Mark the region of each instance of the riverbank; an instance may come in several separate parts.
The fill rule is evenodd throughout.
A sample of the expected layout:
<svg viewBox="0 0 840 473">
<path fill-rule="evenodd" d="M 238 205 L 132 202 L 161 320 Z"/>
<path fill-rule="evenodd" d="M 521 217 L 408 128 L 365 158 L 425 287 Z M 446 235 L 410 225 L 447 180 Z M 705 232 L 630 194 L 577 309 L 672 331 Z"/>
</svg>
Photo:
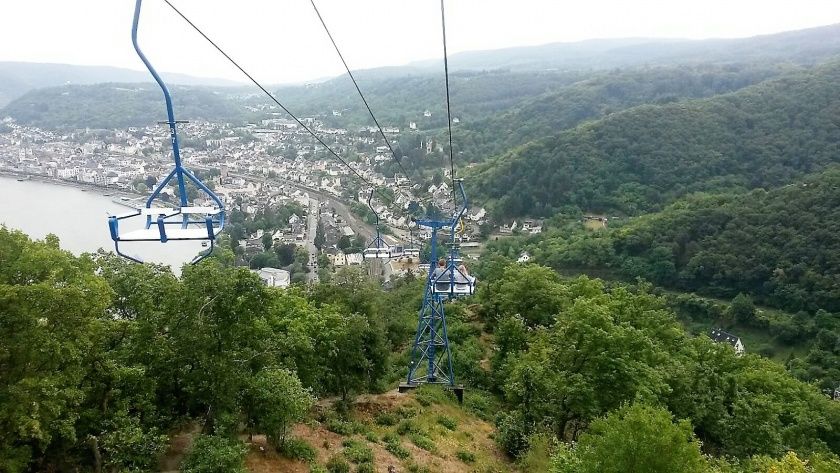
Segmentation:
<svg viewBox="0 0 840 473">
<path fill-rule="evenodd" d="M 23 176 L 4 173 L 0 178 L 0 225 L 22 231 L 34 239 L 42 239 L 51 233 L 60 239 L 61 247 L 77 255 L 97 251 L 101 248 L 113 252 L 114 244 L 110 237 L 108 225 L 108 216 L 127 212 L 126 206 L 134 208 L 143 198 L 134 193 L 120 193 L 115 196 L 105 196 L 113 189 L 94 186 L 83 186 L 73 182 L 67 182 L 36 176 L 18 181 Z M 122 250 L 145 261 L 169 265 L 177 275 L 182 264 L 188 262 L 203 249 L 199 242 L 182 242 L 176 241 L 165 244 L 158 242 L 134 242 L 120 246 Z M 140 200 L 126 202 L 117 197 L 123 194 Z M 142 227 L 142 222 L 133 222 L 127 229 L 134 229 L 134 223 Z"/>
<path fill-rule="evenodd" d="M 114 196 L 119 197 L 139 198 L 143 196 L 139 193 L 132 190 L 114 187 L 104 186 L 79 181 L 62 179 L 39 174 L 31 174 L 5 169 L 0 169 L 0 176 L 18 179 L 23 177 L 27 180 L 60 186 L 77 188 L 85 191 L 92 190 L 101 195 L 108 197 Z"/>
</svg>

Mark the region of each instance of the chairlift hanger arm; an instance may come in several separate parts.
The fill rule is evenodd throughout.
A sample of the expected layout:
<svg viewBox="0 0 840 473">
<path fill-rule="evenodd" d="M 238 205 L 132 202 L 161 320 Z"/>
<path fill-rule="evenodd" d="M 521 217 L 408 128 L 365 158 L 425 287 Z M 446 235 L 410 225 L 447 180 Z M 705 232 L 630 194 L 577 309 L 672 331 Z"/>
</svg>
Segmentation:
<svg viewBox="0 0 840 473">
<path fill-rule="evenodd" d="M 449 149 L 449 155 L 451 178 L 453 186 L 452 194 L 453 204 L 456 204 L 455 181 L 456 183 L 452 131 L 452 116 L 451 111 L 450 88 L 448 60 L 445 12 L 444 4 L 446 0 L 440 0 L 440 6 L 442 30 L 443 56 L 444 62 L 446 102 L 448 133 Z"/>
<path fill-rule="evenodd" d="M 374 215 L 376 220 L 375 224 L 377 231 L 377 238 L 379 235 L 379 225 L 380 219 L 378 214 L 372 204 L 372 200 L 375 190 L 372 188 L 368 198 L 367 200 L 368 206 Z"/>
<path fill-rule="evenodd" d="M 456 228 L 458 224 L 467 212 L 468 206 L 468 200 L 464 188 L 463 183 L 463 179 L 456 179 L 455 181 L 457 184 L 460 191 L 462 197 L 463 203 L 460 210 L 457 215 L 453 219 L 451 225 L 450 232 L 451 230 L 453 241 Z"/>
<path fill-rule="evenodd" d="M 186 189 L 182 170 L 176 121 L 170 91 L 154 67 L 144 54 L 138 43 L 138 32 L 140 15 L 142 7 L 142 0 L 136 0 L 131 33 L 133 46 L 137 54 L 161 89 L 165 99 L 171 145 L 175 162 L 175 173 L 177 180 L 180 199 L 182 207 L 187 205 L 187 200 Z M 147 203 L 147 207 L 151 207 L 151 198 Z M 161 184 L 167 183 L 164 180 Z"/>
</svg>

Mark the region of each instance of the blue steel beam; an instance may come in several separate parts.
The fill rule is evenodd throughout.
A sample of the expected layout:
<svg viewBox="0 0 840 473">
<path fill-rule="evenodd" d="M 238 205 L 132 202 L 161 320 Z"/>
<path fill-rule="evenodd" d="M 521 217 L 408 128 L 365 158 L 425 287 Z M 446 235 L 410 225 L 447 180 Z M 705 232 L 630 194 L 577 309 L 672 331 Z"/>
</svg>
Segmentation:
<svg viewBox="0 0 840 473">
<path fill-rule="evenodd" d="M 187 206 L 187 197 L 183 171 L 181 160 L 174 110 L 170 93 L 165 83 L 142 51 L 138 43 L 138 30 L 140 15 L 142 4 L 142 0 L 136 0 L 132 28 L 132 42 L 134 49 L 161 89 L 165 99 L 170 137 L 171 144 L 175 163 L 174 173 L 177 178 L 181 207 Z M 172 178 L 172 172 L 168 177 L 161 182 L 147 201 L 146 206 L 151 207 L 152 202 L 157 195 Z"/>
</svg>

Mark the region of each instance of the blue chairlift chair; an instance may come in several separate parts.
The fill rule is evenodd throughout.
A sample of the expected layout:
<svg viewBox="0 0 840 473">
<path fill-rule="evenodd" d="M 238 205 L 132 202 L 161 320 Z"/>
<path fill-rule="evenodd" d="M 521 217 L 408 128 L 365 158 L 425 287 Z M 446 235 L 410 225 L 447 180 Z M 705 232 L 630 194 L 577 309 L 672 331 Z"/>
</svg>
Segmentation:
<svg viewBox="0 0 840 473">
<path fill-rule="evenodd" d="M 222 200 L 192 173 L 182 165 L 177 130 L 177 124 L 181 122 L 175 120 L 171 96 L 167 87 L 138 45 L 137 34 L 142 0 L 136 0 L 132 29 L 132 42 L 136 52 L 162 90 L 165 99 L 170 137 L 174 160 L 174 169 L 160 182 L 146 201 L 145 206 L 124 214 L 109 217 L 110 234 L 118 254 L 133 261 L 142 263 L 141 259 L 124 254 L 120 248 L 120 243 L 125 242 L 157 241 L 164 243 L 171 241 L 201 241 L 204 247 L 209 241 L 209 249 L 196 256 L 191 263 L 196 263 L 208 256 L 213 251 L 215 239 L 223 229 L 225 224 L 225 209 Z M 156 200 L 161 192 L 173 179 L 177 182 L 180 204 L 176 207 L 154 206 Z M 216 205 L 209 206 L 192 206 L 188 204 L 186 181 L 190 181 Z M 138 221 L 143 221 L 142 228 L 125 232 L 121 232 L 120 223 L 127 220 Z"/>
<path fill-rule="evenodd" d="M 372 188 L 368 200 L 368 206 L 375 216 L 376 219 L 375 224 L 376 236 L 363 252 L 363 257 L 365 260 L 380 259 L 389 259 L 394 257 L 394 252 L 390 246 L 382 239 L 380 231 L 380 220 L 378 214 L 372 205 L 372 199 L 374 192 Z"/>
<path fill-rule="evenodd" d="M 454 241 L 457 228 L 468 208 L 468 203 L 462 179 L 456 180 L 462 196 L 463 204 L 458 214 L 449 221 L 441 222 L 437 221 L 423 222 L 417 222 L 421 225 L 441 228 L 437 225 L 443 224 L 450 227 L 451 239 L 449 254 L 443 267 L 437 266 L 430 268 L 429 283 L 432 294 L 441 299 L 453 299 L 466 297 L 475 294 L 476 278 L 468 274 L 465 269 L 461 268 L 463 261 L 458 254 L 458 248 Z M 436 241 L 433 233 L 433 260 L 430 265 L 437 265 L 434 259 L 436 255 Z"/>
</svg>

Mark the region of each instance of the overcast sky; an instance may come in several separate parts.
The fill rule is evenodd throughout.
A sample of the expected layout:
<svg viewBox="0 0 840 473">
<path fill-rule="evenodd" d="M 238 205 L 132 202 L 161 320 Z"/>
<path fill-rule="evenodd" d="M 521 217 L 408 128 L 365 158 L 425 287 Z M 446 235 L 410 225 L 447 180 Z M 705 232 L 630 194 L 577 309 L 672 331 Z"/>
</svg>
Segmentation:
<svg viewBox="0 0 840 473">
<path fill-rule="evenodd" d="M 688 38 L 741 37 L 840 23 L 840 0 L 580 0 L 575 2 L 560 0 L 447 0 L 447 28 L 450 52 L 583 40 L 593 38 L 648 37 Z M 170 0 L 261 81 L 273 83 L 303 81 L 341 73 L 343 69 L 313 11 L 309 0 Z M 117 66 L 142 70 L 142 65 L 130 46 L 130 26 L 135 0 L 0 0 L 0 61 L 24 61 Z M 435 0 L 315 0 L 352 69 L 404 64 L 410 61 L 441 57 L 439 1 Z M 238 80 L 245 80 L 160 0 L 145 0 L 140 29 L 140 41 L 147 55 L 159 70 Z"/>
</svg>

